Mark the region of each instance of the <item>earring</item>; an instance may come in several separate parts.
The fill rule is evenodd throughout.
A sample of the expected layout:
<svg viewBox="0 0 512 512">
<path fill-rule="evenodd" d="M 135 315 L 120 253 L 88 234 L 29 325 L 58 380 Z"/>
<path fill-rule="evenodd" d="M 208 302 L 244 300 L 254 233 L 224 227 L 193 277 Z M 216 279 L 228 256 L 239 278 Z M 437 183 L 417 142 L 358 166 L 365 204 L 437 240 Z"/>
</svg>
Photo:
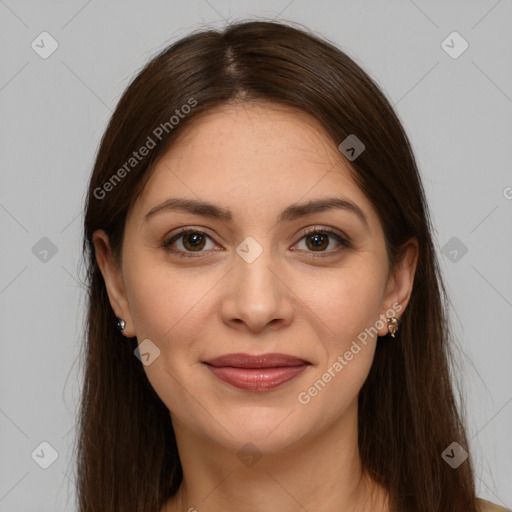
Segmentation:
<svg viewBox="0 0 512 512">
<path fill-rule="evenodd" d="M 116 321 L 116 326 L 119 331 L 123 331 L 124 330 L 126 326 L 126 322 L 124 320 L 117 318 Z"/>
<path fill-rule="evenodd" d="M 389 332 L 391 336 L 391 337 L 395 338 L 395 335 L 398 329 L 398 321 L 396 317 L 391 317 L 387 319 Z"/>
</svg>

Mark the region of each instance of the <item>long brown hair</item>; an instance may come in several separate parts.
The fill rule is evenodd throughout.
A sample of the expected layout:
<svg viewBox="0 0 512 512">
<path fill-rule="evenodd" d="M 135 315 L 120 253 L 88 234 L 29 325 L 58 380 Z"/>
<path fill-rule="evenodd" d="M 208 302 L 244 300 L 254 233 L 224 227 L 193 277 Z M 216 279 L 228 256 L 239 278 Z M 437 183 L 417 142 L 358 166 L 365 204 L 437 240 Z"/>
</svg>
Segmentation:
<svg viewBox="0 0 512 512">
<path fill-rule="evenodd" d="M 231 101 L 267 100 L 299 109 L 317 118 L 337 146 L 352 133 L 365 144 L 365 151 L 351 163 L 354 179 L 373 204 L 382 222 L 390 265 L 399 261 L 404 243 L 412 237 L 418 239 L 420 251 L 411 299 L 401 319 L 398 342 L 383 339 L 378 343 L 371 371 L 359 394 L 359 446 L 364 470 L 389 491 L 392 509 L 398 512 L 475 512 L 474 476 L 470 457 L 455 470 L 440 455 L 454 441 L 467 449 L 468 443 L 454 392 L 451 371 L 451 338 L 447 317 L 447 301 L 431 235 L 432 228 L 424 193 L 410 143 L 390 103 L 370 77 L 352 59 L 330 43 L 300 27 L 279 23 L 255 21 L 232 24 L 223 30 L 204 29 L 191 34 L 165 48 L 140 71 L 123 94 L 102 138 L 89 186 L 84 226 L 84 251 L 89 293 L 86 339 L 83 347 L 84 379 L 77 440 L 77 498 L 80 512 L 99 511 L 142 512 L 159 511 L 168 498 L 175 494 L 182 480 L 182 470 L 168 410 L 151 386 L 139 360 L 134 355 L 137 339 L 125 339 L 118 331 L 95 255 L 92 237 L 94 230 L 105 229 L 115 253 L 119 256 L 127 214 L 159 158 L 164 154 L 178 134 L 201 113 Z"/>
</svg>

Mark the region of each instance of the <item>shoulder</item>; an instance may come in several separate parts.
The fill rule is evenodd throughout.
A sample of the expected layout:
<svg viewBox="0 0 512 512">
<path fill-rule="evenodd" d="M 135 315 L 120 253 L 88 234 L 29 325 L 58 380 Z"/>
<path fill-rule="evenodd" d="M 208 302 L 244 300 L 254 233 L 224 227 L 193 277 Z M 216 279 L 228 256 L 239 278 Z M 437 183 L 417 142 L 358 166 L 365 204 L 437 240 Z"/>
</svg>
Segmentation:
<svg viewBox="0 0 512 512">
<path fill-rule="evenodd" d="M 477 499 L 476 502 L 477 504 L 477 508 L 478 512 L 506 512 L 510 510 L 482 499 Z"/>
</svg>

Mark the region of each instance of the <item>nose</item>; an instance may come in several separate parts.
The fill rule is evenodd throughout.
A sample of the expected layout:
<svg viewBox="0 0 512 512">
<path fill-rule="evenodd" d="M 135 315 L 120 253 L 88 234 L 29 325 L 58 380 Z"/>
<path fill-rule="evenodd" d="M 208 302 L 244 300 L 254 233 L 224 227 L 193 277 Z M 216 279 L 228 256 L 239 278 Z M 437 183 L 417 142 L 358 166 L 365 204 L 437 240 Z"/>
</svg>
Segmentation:
<svg viewBox="0 0 512 512">
<path fill-rule="evenodd" d="M 237 255 L 235 257 L 233 270 L 227 276 L 228 281 L 221 308 L 221 314 L 223 322 L 233 328 L 255 332 L 259 332 L 266 328 L 275 330 L 289 325 L 292 321 L 294 312 L 293 307 L 293 293 L 280 268 L 279 262 L 273 260 L 270 249 L 265 249 L 258 258 L 250 263 Z"/>
</svg>

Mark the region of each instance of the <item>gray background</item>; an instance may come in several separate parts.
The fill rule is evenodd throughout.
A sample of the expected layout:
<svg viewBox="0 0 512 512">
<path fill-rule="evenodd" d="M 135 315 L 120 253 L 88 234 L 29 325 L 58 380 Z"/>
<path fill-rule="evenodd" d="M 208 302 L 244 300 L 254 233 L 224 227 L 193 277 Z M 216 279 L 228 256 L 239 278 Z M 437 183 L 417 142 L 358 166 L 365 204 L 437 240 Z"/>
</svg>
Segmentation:
<svg viewBox="0 0 512 512">
<path fill-rule="evenodd" d="M 204 24 L 223 25 L 225 21 L 251 17 L 285 19 L 300 22 L 339 45 L 374 77 L 392 101 L 413 143 L 432 211 L 438 250 L 453 305 L 451 312 L 464 358 L 463 384 L 467 399 L 470 446 L 476 459 L 478 495 L 512 508 L 512 386 L 511 367 L 512 271 L 512 116 L 512 1 L 342 1 L 268 0 L 259 2 L 214 0 L 132 2 L 128 1 L 0 1 L 0 69 L 1 146 L 0 219 L 2 243 L 0 273 L 1 350 L 0 369 L 0 511 L 69 511 L 74 509 L 72 447 L 79 394 L 80 366 L 77 359 L 83 319 L 84 296 L 79 265 L 82 207 L 86 184 L 100 139 L 110 115 L 128 81 L 156 50 Z M 470 45 L 458 58 L 452 58 L 440 43 L 456 30 Z M 45 30 L 58 42 L 58 49 L 45 60 L 30 45 L 34 41 L 49 50 L 49 40 L 38 37 Z M 51 462 L 51 449 L 40 443 L 48 442 L 59 454 L 48 470 L 39 465 Z M 452 52 L 461 50 L 461 41 L 448 39 Z"/>
</svg>

